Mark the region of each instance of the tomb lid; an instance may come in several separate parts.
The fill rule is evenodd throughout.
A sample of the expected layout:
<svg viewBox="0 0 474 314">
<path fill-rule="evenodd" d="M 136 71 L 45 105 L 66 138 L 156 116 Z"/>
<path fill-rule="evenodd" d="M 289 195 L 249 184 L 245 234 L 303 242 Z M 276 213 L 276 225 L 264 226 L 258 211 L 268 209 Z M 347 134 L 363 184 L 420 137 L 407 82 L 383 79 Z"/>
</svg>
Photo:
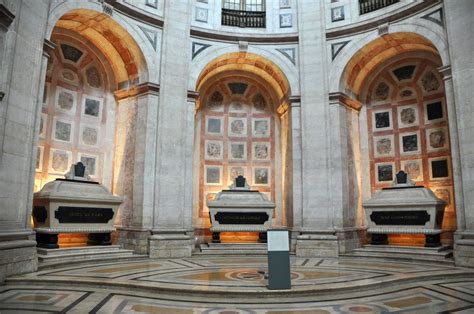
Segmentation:
<svg viewBox="0 0 474 314">
<path fill-rule="evenodd" d="M 422 187 L 418 187 L 416 188 L 399 189 L 393 188 L 389 189 L 385 189 L 376 193 L 372 198 L 367 201 L 363 203 L 363 207 L 367 208 L 372 207 L 387 207 L 399 205 L 411 205 L 415 206 L 420 205 L 446 205 L 446 202 L 436 197 L 436 196 L 430 189 Z"/>
<path fill-rule="evenodd" d="M 226 207 L 239 208 L 251 207 L 256 208 L 256 207 L 265 208 L 274 208 L 275 204 L 268 200 L 267 196 L 261 192 L 249 190 L 223 190 L 216 195 L 215 199 L 207 203 L 208 207 L 218 207 L 222 208 Z"/>
<path fill-rule="evenodd" d="M 93 202 L 103 204 L 122 204 L 122 198 L 114 195 L 104 186 L 100 184 L 87 184 L 90 182 L 85 182 L 74 180 L 62 180 L 56 180 L 48 183 L 39 191 L 33 194 L 35 199 L 46 199 L 50 200 L 72 202 L 70 201 Z"/>
</svg>

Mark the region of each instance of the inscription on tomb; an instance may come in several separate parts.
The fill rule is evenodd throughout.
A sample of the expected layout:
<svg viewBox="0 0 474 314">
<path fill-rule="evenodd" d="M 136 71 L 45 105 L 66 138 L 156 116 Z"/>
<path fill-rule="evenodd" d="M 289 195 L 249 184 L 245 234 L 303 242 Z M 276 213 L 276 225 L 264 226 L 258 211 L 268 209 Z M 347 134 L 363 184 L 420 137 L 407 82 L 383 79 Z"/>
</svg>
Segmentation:
<svg viewBox="0 0 474 314">
<path fill-rule="evenodd" d="M 250 212 L 246 213 L 238 212 L 218 212 L 215 216 L 215 220 L 219 222 L 219 224 L 234 224 L 255 225 L 264 224 L 269 218 L 268 214 L 263 212 Z"/>
<path fill-rule="evenodd" d="M 83 207 L 60 206 L 56 212 L 55 210 L 55 218 L 61 223 L 108 223 L 113 217 L 114 213 L 112 208 L 105 208 Z"/>
<path fill-rule="evenodd" d="M 427 211 L 392 211 L 388 212 L 378 211 L 371 212 L 370 219 L 377 225 L 424 225 L 430 220 L 430 216 Z"/>
</svg>

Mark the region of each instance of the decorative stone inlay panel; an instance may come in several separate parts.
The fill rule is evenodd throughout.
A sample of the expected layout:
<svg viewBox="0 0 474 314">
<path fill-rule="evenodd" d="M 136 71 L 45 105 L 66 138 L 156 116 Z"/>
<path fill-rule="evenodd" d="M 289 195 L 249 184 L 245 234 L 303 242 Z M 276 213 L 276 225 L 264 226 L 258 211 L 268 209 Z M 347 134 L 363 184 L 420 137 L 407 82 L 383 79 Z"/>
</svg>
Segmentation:
<svg viewBox="0 0 474 314">
<path fill-rule="evenodd" d="M 198 118 L 201 122 L 195 124 L 200 126 L 200 171 L 199 204 L 198 213 L 200 218 L 208 217 L 208 212 L 206 201 L 206 195 L 218 193 L 229 186 L 238 175 L 246 176 L 248 185 L 268 195 L 270 199 L 274 199 L 275 188 L 274 177 L 276 147 L 275 146 L 275 113 L 270 110 L 272 103 L 267 92 L 256 86 L 245 81 L 234 81 L 228 79 L 209 91 L 203 98 Z"/>
<path fill-rule="evenodd" d="M 69 60 L 75 63 L 77 63 L 82 56 L 83 54 L 83 52 L 77 48 L 67 44 L 62 44 L 60 45 L 64 59 Z"/>
<path fill-rule="evenodd" d="M 112 146 L 114 142 L 114 135 L 107 130 L 115 130 L 108 123 L 115 125 L 115 121 L 108 119 L 116 115 L 107 113 L 108 100 L 113 98 L 107 95 L 110 91 L 105 90 L 107 79 L 96 53 L 82 41 L 54 32 L 52 39 L 57 45 L 49 60 L 49 70 L 46 74 L 45 93 L 43 99 L 39 136 L 40 153 L 36 164 L 35 185 L 35 191 L 41 189 L 43 185 L 68 171 L 70 164 L 82 161 L 94 179 L 108 185 L 111 171 L 104 175 L 103 168 L 112 169 Z"/>
<path fill-rule="evenodd" d="M 421 80 L 422 86 L 425 92 L 431 92 L 439 90 L 440 86 L 440 83 L 437 78 L 435 74 L 432 73 L 434 72 L 429 71 L 425 73 Z"/>
<path fill-rule="evenodd" d="M 442 82 L 436 70 L 438 66 L 430 61 L 413 58 L 392 62 L 367 84 L 367 117 L 369 136 L 370 178 L 372 193 L 391 185 L 396 173 L 402 170 L 410 174 L 411 178 L 418 185 L 422 185 L 435 191 L 441 187 L 451 189 L 453 184 L 452 180 L 448 126 L 445 98 Z M 444 231 L 452 232 L 456 227 L 454 208 L 454 198 L 450 197 L 448 201 L 446 215 L 447 219 L 443 226 Z"/>
<path fill-rule="evenodd" d="M 95 66 L 90 66 L 86 71 L 86 77 L 88 85 L 95 88 L 100 88 L 102 84 L 101 82 L 101 78 L 100 74 L 98 70 Z"/>
<path fill-rule="evenodd" d="M 375 95 L 374 99 L 378 101 L 383 101 L 387 99 L 389 95 L 390 89 L 388 85 L 386 83 L 382 82 L 380 82 L 375 91 Z"/>
</svg>

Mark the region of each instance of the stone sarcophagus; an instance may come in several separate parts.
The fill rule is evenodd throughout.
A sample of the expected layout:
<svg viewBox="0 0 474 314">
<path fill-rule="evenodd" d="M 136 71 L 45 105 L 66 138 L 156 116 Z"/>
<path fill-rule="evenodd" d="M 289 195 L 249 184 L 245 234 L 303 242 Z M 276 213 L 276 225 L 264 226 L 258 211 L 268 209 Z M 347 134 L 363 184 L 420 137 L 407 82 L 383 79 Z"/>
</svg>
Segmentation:
<svg viewBox="0 0 474 314">
<path fill-rule="evenodd" d="M 363 203 L 368 224 L 368 231 L 372 237 L 372 244 L 388 244 L 387 234 L 425 234 L 426 238 L 425 246 L 430 247 L 441 246 L 440 240 L 441 228 L 446 203 L 442 200 L 436 197 L 434 193 L 429 189 L 404 183 L 400 184 L 395 183 L 394 187 L 384 189 L 376 194 L 369 200 Z"/>
<path fill-rule="evenodd" d="M 210 229 L 213 235 L 213 243 L 220 243 L 220 232 L 259 232 L 259 238 L 261 242 L 266 242 L 266 231 L 270 228 L 275 204 L 269 201 L 264 194 L 254 190 L 250 190 L 249 186 L 245 182 L 245 178 L 239 176 L 229 190 L 224 190 L 217 194 L 216 198 L 208 203 L 212 227 Z"/>
<path fill-rule="evenodd" d="M 110 237 L 110 232 L 115 231 L 114 224 L 115 217 L 119 206 L 122 202 L 121 198 L 111 194 L 108 189 L 97 182 L 88 180 L 84 172 L 84 165 L 80 163 L 71 167 L 71 172 L 63 179 L 58 179 L 48 183 L 38 192 L 34 194 L 33 207 L 33 218 L 38 246 L 46 248 L 58 248 L 57 242 L 59 233 L 89 233 L 89 244 L 97 244 L 106 245 L 111 244 Z"/>
</svg>

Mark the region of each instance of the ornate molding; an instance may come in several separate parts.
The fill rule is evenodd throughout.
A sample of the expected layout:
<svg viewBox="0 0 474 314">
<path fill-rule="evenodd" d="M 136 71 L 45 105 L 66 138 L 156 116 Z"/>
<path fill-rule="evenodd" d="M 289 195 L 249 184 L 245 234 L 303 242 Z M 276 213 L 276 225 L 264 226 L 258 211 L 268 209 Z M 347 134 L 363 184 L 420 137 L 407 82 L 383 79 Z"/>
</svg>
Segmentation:
<svg viewBox="0 0 474 314">
<path fill-rule="evenodd" d="M 300 37 L 296 34 L 292 34 L 283 36 L 279 35 L 267 36 L 256 36 L 254 35 L 240 36 L 229 33 L 219 32 L 216 31 L 212 32 L 204 31 L 200 29 L 191 28 L 190 33 L 191 37 L 222 41 L 236 43 L 242 42 L 255 43 L 298 43 Z"/>
<path fill-rule="evenodd" d="M 329 104 L 332 105 L 343 105 L 353 110 L 359 111 L 361 109 L 362 105 L 360 102 L 350 97 L 344 93 L 342 92 L 332 92 L 334 93 L 329 93 Z"/>
<path fill-rule="evenodd" d="M 114 94 L 117 101 L 131 97 L 135 97 L 146 94 L 150 94 L 159 95 L 160 87 L 160 85 L 155 83 L 145 82 L 147 83 L 143 83 L 131 88 L 123 89 L 115 91 Z"/>
</svg>

